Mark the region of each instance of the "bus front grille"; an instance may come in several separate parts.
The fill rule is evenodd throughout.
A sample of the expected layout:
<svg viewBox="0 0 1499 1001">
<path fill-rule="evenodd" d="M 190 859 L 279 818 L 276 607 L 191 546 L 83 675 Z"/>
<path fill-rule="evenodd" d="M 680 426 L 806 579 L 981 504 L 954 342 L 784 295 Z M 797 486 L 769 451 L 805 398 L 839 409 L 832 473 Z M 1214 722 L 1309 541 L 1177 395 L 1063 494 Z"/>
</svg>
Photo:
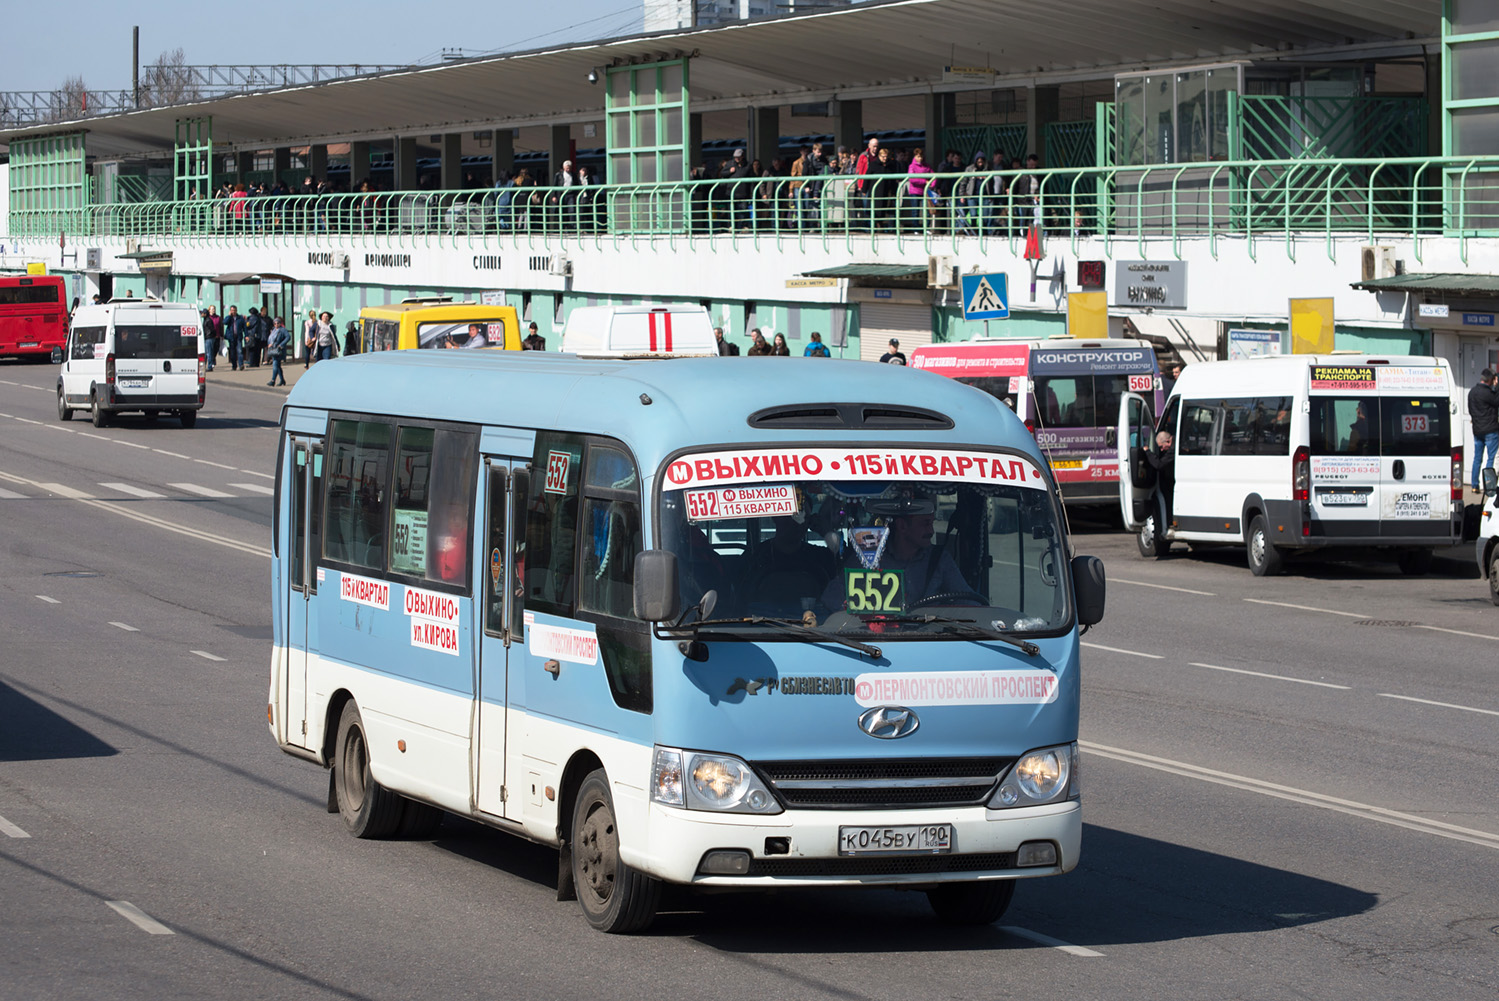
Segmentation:
<svg viewBox="0 0 1499 1001">
<path fill-rule="evenodd" d="M 789 809 L 910 809 L 978 805 L 987 801 L 999 780 L 1012 762 L 1009 758 L 936 758 L 928 759 L 875 759 L 836 761 L 793 761 L 757 762 L 753 765 Z"/>
</svg>

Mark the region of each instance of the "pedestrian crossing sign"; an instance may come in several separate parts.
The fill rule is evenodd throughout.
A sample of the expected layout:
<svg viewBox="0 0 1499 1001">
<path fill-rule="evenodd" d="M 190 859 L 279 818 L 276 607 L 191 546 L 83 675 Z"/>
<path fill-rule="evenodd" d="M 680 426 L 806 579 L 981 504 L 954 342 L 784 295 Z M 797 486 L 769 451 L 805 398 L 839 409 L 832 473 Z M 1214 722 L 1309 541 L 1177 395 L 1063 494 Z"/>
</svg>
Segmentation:
<svg viewBox="0 0 1499 1001">
<path fill-rule="evenodd" d="M 1009 310 L 1006 272 L 993 273 L 961 274 L 961 292 L 965 319 L 972 320 L 1006 319 L 1010 314 Z"/>
</svg>

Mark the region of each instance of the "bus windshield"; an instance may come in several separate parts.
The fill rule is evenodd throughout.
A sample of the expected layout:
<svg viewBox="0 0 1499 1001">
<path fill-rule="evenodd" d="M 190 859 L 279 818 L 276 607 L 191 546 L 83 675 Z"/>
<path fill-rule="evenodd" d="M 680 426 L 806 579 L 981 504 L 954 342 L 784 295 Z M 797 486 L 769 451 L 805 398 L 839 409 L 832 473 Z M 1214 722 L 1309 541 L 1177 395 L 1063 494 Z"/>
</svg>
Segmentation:
<svg viewBox="0 0 1499 1001">
<path fill-rule="evenodd" d="M 976 630 L 1039 635 L 1059 630 L 1070 623 L 1060 522 L 1047 481 L 1029 460 L 1015 455 L 976 451 L 911 449 L 847 455 L 836 449 L 805 449 L 791 453 L 797 461 L 771 465 L 785 453 L 715 453 L 715 460 L 687 456 L 670 463 L 663 482 L 660 545 L 677 554 L 683 608 L 696 604 L 709 589 L 718 594 L 713 620 L 739 620 L 729 632 L 741 638 L 795 640 L 795 633 L 756 622 L 756 617 L 790 620 L 846 636 L 879 635 L 881 639 L 974 639 Z"/>
</svg>

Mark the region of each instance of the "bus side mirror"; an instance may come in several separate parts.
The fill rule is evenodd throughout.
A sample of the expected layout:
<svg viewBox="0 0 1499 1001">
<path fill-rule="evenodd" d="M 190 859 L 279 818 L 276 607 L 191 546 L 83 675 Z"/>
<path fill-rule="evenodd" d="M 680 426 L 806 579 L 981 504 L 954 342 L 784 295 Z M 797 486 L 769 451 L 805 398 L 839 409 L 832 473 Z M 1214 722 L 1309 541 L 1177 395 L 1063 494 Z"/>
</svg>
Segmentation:
<svg viewBox="0 0 1499 1001">
<path fill-rule="evenodd" d="M 1071 564 L 1078 624 L 1085 626 L 1097 624 L 1105 616 L 1106 578 L 1104 564 L 1099 558 L 1092 556 L 1077 556 L 1072 559 Z"/>
<path fill-rule="evenodd" d="M 636 617 L 642 620 L 655 623 L 673 621 L 681 614 L 677 560 L 674 552 L 659 550 L 643 550 L 636 555 L 633 568 L 633 610 Z"/>
</svg>

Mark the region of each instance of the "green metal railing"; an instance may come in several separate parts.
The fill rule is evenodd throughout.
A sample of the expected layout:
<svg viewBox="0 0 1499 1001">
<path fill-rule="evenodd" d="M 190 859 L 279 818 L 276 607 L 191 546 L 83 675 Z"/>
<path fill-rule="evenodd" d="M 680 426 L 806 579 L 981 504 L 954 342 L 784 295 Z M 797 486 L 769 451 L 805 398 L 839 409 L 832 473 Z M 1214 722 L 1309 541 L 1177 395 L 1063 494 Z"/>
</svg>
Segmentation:
<svg viewBox="0 0 1499 1001">
<path fill-rule="evenodd" d="M 1499 236 L 1499 156 L 1482 157 L 1256 161 L 935 175 L 830 176 L 557 188 L 369 193 L 109 204 L 64 211 L 11 211 L 12 237 L 54 239 L 59 231 L 82 236 L 150 238 L 154 243 L 219 246 L 248 238 L 286 246 L 334 236 L 349 244 L 385 248 L 519 248 L 542 251 L 576 245 L 635 247 L 657 243 L 719 251 L 782 249 L 867 252 L 893 244 L 895 249 L 976 246 L 981 253 L 1023 253 L 1029 229 L 1039 228 L 1051 246 L 1064 239 L 1074 253 L 1084 241 L 1097 240 L 1108 257 L 1125 243 L 1129 254 L 1144 254 L 1146 241 L 1170 240 L 1179 255 L 1183 239 L 1206 239 L 1214 257 L 1225 241 L 1245 242 L 1252 257 L 1269 240 L 1280 242 L 1289 256 L 1319 238 L 1333 257 L 1335 237 L 1413 238 L 1418 262 L 1423 238 L 1459 237 L 1465 259 L 1472 236 Z M 927 198 L 925 184 L 935 179 L 941 197 Z"/>
</svg>

